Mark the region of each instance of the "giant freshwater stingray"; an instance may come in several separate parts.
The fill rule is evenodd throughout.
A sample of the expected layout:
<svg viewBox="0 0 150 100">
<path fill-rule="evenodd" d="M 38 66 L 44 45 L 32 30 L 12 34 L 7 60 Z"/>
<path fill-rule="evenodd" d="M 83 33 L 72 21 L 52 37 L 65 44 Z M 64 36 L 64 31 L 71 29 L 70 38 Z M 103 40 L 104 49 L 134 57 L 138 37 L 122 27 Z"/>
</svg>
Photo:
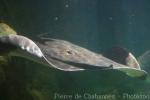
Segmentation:
<svg viewBox="0 0 150 100">
<path fill-rule="evenodd" d="M 44 65 L 49 66 L 52 68 L 55 68 L 59 70 L 66 71 L 76 71 L 95 70 L 118 70 L 123 72 L 130 76 L 135 77 L 145 77 L 148 73 L 141 69 L 139 64 L 135 57 L 129 52 L 123 48 L 117 47 L 112 50 L 116 50 L 113 52 L 118 52 L 118 53 L 112 57 L 109 56 L 109 53 L 103 53 L 101 54 L 95 53 L 87 49 L 64 40 L 47 38 L 43 37 L 38 37 L 38 39 L 34 40 L 32 40 L 27 37 L 21 35 L 13 34 L 7 34 L 0 36 L 0 54 L 3 55 L 4 53 L 8 54 L 12 56 L 16 56 L 23 57 Z M 116 55 L 120 55 L 120 59 L 122 59 L 122 61 L 117 60 L 113 58 L 118 57 Z"/>
</svg>

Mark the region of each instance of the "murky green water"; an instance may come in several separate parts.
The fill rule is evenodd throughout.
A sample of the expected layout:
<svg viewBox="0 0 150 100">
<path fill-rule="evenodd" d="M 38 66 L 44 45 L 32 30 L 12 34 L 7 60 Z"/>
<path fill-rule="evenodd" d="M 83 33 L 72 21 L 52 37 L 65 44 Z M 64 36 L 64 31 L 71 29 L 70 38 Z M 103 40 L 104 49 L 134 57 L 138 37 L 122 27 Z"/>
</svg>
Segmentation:
<svg viewBox="0 0 150 100">
<path fill-rule="evenodd" d="M 130 51 L 139 59 L 142 65 L 142 68 L 149 72 L 149 64 L 150 62 L 149 57 L 149 53 L 143 54 L 147 51 L 148 52 L 150 48 L 149 44 L 150 40 L 150 21 L 149 19 L 150 15 L 149 11 L 150 9 L 149 5 L 150 1 L 146 0 L 41 0 L 0 0 L 0 21 L 8 24 L 12 26 L 19 34 L 24 35 L 28 37 L 33 37 L 40 34 L 46 33 L 48 37 L 67 40 L 73 43 L 87 48 L 95 52 L 100 52 L 110 47 L 117 45 L 127 48 Z M 113 100 L 129 100 L 129 96 L 133 96 L 134 95 L 138 96 L 142 94 L 146 96 L 139 99 L 140 100 L 150 100 L 150 91 L 149 84 L 150 86 L 149 75 L 147 80 L 142 80 L 130 77 L 120 72 L 116 71 L 96 71 L 74 72 L 65 72 L 54 69 L 49 68 L 24 59 L 18 58 L 14 58 L 10 60 L 9 66 L 1 65 L 0 70 L 0 100 L 77 100 L 76 96 L 78 93 L 79 97 L 78 100 L 104 100 L 103 98 L 90 97 L 89 94 L 94 95 L 96 94 L 100 96 L 104 95 L 106 96 L 111 95 L 111 97 L 105 100 L 110 100 L 114 98 L 117 98 Z"/>
</svg>

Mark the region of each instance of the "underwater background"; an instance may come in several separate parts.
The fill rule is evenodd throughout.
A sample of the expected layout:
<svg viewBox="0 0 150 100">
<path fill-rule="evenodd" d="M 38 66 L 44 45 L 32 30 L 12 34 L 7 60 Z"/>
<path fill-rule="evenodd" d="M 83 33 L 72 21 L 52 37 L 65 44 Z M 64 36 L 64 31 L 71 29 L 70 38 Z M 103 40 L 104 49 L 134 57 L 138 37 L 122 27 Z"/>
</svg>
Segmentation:
<svg viewBox="0 0 150 100">
<path fill-rule="evenodd" d="M 141 65 L 142 69 L 146 70 L 149 74 L 150 71 L 149 65 L 150 63 L 150 44 L 150 1 L 148 0 L 41 0 L 0 0 L 0 21 L 6 23 L 15 29 L 18 34 L 24 35 L 28 37 L 33 37 L 40 34 L 46 34 L 47 37 L 66 40 L 86 48 L 94 52 L 100 53 L 111 47 L 116 46 L 120 46 L 126 48 L 135 55 Z M 147 80 L 142 80 L 137 78 L 133 78 L 128 76 L 121 72 L 117 71 L 96 71 L 74 72 L 65 72 L 54 69 L 51 69 L 47 67 L 22 58 L 16 57 L 12 57 L 8 59 L 7 64 L 1 63 L 0 66 L 0 100 L 68 100 L 77 100 L 74 98 L 55 98 L 55 94 L 66 95 L 74 95 L 78 94 L 83 96 L 86 93 L 90 94 L 109 95 L 115 95 L 115 100 L 129 100 L 129 98 L 124 97 L 123 94 L 139 95 L 141 94 L 147 96 L 147 97 L 138 100 L 150 100 L 150 78 L 148 74 Z M 78 100 L 111 100 L 113 99 L 98 99 L 94 98 L 94 99 L 79 98 Z"/>
</svg>

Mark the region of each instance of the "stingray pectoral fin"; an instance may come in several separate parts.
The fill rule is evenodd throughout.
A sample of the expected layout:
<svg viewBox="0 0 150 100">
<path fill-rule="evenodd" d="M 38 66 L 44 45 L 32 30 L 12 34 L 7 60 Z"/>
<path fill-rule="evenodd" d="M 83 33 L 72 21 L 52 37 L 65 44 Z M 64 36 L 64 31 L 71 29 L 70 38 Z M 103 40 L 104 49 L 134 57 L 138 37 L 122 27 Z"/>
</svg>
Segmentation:
<svg viewBox="0 0 150 100">
<path fill-rule="evenodd" d="M 60 60 L 59 61 L 66 63 L 70 65 L 79 66 L 77 67 L 83 68 L 87 70 L 103 70 L 108 69 L 112 69 L 114 68 L 110 65 L 111 66 L 104 66 L 92 65 L 84 63 L 80 63 L 68 61 L 64 61 Z"/>
<path fill-rule="evenodd" d="M 85 69 L 74 66 L 63 62 L 59 61 L 55 59 L 49 58 L 48 59 L 46 58 L 43 59 L 47 62 L 42 63 L 47 65 L 53 67 L 60 70 L 67 71 L 81 71 L 85 70 Z"/>
<path fill-rule="evenodd" d="M 66 61 L 59 59 L 51 57 L 48 55 L 47 56 L 45 52 L 45 56 L 44 54 L 45 58 L 45 60 L 50 64 L 48 65 L 53 65 L 53 67 L 54 67 L 61 70 L 68 71 L 74 71 L 89 70 L 96 70 L 109 69 L 113 69 L 112 66 L 99 66 L 93 65 L 82 63 L 73 62 L 69 61 Z"/>
<path fill-rule="evenodd" d="M 7 45 L 10 45 L 16 48 L 17 49 L 23 50 L 23 51 L 35 56 L 39 57 L 39 58 L 43 57 L 43 55 L 39 47 L 30 39 L 24 36 L 12 34 L 10 35 L 0 36 L 0 43 L 3 43 L 1 44 L 8 46 L 6 47 L 10 47 Z"/>
<path fill-rule="evenodd" d="M 116 47 L 113 47 L 107 50 L 103 53 L 103 57 L 104 56 L 118 63 L 128 66 L 132 68 L 140 69 L 140 66 L 138 62 L 132 53 L 127 50 L 124 48 L 118 46 L 114 46 Z"/>
<path fill-rule="evenodd" d="M 116 64 L 118 65 L 113 67 L 115 68 L 112 69 L 116 69 L 126 73 L 128 75 L 132 77 L 145 77 L 147 76 L 147 72 L 143 70 L 142 71 L 138 62 L 135 57 L 134 57 L 132 53 L 128 52 L 125 48 L 118 47 L 114 47 L 112 48 L 111 48 L 105 52 L 103 53 L 103 57 L 104 56 L 116 62 L 120 64 L 123 64 L 121 65 Z M 121 67 L 118 67 L 119 66 Z"/>
<path fill-rule="evenodd" d="M 132 77 L 135 77 L 144 78 L 148 75 L 146 71 L 138 69 L 132 68 L 128 67 L 130 68 L 126 67 L 117 67 L 119 68 L 114 68 L 114 69 L 124 72 L 128 75 Z"/>
</svg>

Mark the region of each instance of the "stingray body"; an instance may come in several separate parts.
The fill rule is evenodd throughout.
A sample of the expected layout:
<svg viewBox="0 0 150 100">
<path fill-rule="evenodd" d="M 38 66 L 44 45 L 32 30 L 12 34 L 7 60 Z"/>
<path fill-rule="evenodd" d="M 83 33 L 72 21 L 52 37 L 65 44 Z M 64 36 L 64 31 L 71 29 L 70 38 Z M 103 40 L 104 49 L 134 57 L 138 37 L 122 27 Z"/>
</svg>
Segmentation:
<svg viewBox="0 0 150 100">
<path fill-rule="evenodd" d="M 19 35 L 11 28 L 6 24 L 4 23 L 0 23 L 0 56 L 7 54 L 12 56 L 16 56 L 23 57 L 36 62 L 39 63 L 43 64 L 50 67 L 65 71 L 74 71 L 95 70 L 102 70 L 113 69 L 118 70 L 124 72 L 130 76 L 137 77 L 142 77 L 148 75 L 146 74 L 148 73 L 141 69 L 139 64 L 135 57 L 129 52 L 128 51 L 124 49 L 119 47 L 108 50 L 108 52 L 102 53 L 101 54 L 95 53 L 87 49 L 69 42 L 64 40 L 54 39 L 41 37 L 37 39 L 30 39 L 27 37 Z"/>
<path fill-rule="evenodd" d="M 118 51 L 123 51 L 128 55 L 125 57 L 122 56 L 122 58 L 125 58 L 126 63 L 122 64 L 119 61 L 119 63 L 108 58 L 101 54 L 95 53 L 87 49 L 76 45 L 67 41 L 55 39 L 46 38 L 42 37 L 37 40 L 39 41 L 33 41 L 30 39 L 24 36 L 12 34 L 11 35 L 7 35 L 3 36 L 0 37 L 0 43 L 6 47 L 5 49 L 9 48 L 11 46 L 13 47 L 11 51 L 9 51 L 9 54 L 13 56 L 19 56 L 24 57 L 31 60 L 35 61 L 42 64 L 47 65 L 54 68 L 65 71 L 77 71 L 90 70 L 113 69 L 119 70 L 124 72 L 129 75 L 134 77 L 138 77 L 145 76 L 146 74 L 146 72 L 140 68 L 140 67 L 134 56 L 130 53 L 122 49 Z"/>
</svg>

